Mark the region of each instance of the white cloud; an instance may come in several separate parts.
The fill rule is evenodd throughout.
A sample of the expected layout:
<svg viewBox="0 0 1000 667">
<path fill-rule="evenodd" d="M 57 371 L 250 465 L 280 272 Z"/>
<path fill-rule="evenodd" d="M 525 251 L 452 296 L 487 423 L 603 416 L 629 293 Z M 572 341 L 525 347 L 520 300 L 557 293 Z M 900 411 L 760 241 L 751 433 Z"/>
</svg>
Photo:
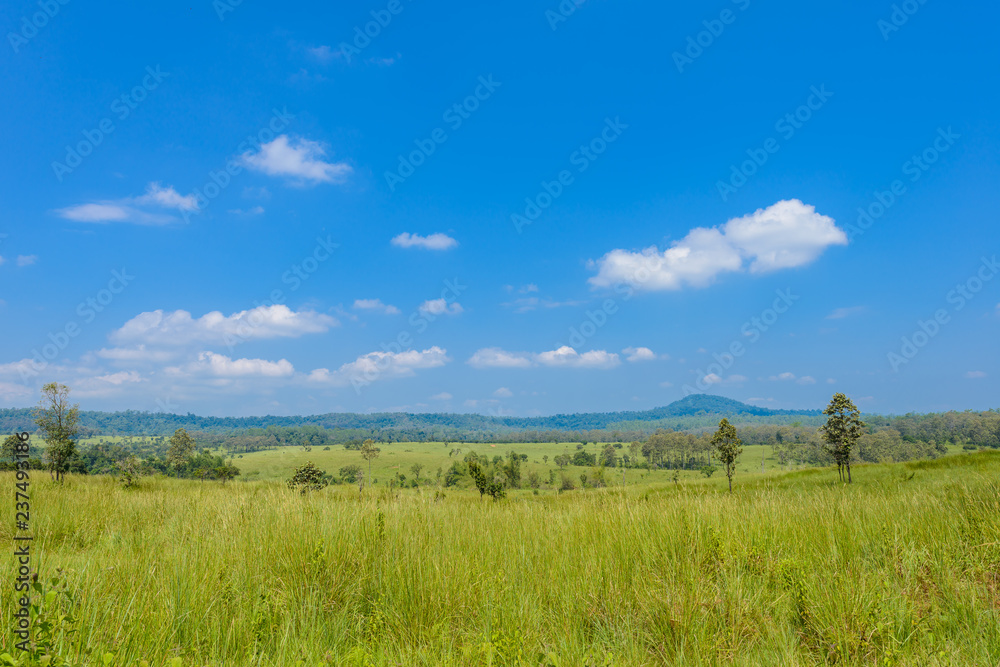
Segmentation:
<svg viewBox="0 0 1000 667">
<path fill-rule="evenodd" d="M 580 355 L 573 347 L 563 346 L 555 350 L 535 354 L 519 352 L 508 352 L 498 348 L 485 348 L 479 350 L 466 362 L 476 368 L 527 368 L 535 366 L 609 369 L 620 365 L 619 355 L 602 350 L 592 350 Z"/>
<path fill-rule="evenodd" d="M 104 381 L 114 385 L 121 385 L 127 383 L 137 383 L 142 381 L 142 378 L 138 372 L 134 371 L 121 371 L 121 372 L 99 376 L 97 375 L 95 379 Z"/>
<path fill-rule="evenodd" d="M 410 350 L 397 353 L 381 351 L 372 352 L 358 357 L 355 361 L 344 364 L 334 372 L 322 367 L 311 372 L 308 379 L 313 382 L 338 386 L 352 385 L 362 386 L 382 378 L 393 377 L 407 377 L 415 375 L 416 370 L 440 367 L 450 361 L 445 349 L 435 346 L 422 351 Z"/>
<path fill-rule="evenodd" d="M 210 352 L 203 352 L 198 355 L 197 360 L 180 367 L 170 367 L 164 370 L 169 375 L 186 375 L 219 377 L 226 378 L 249 377 L 288 377 L 294 374 L 294 368 L 291 363 L 284 359 L 274 362 L 261 359 L 250 359 L 246 358 L 234 360 L 227 356 Z"/>
<path fill-rule="evenodd" d="M 358 299 L 353 303 L 353 308 L 360 310 L 370 310 L 380 312 L 387 315 L 394 315 L 402 313 L 396 306 L 384 304 L 380 299 Z"/>
<path fill-rule="evenodd" d="M 457 246 L 458 242 L 454 238 L 442 233 L 435 233 L 425 237 L 418 234 L 412 234 L 404 232 L 395 237 L 391 241 L 392 245 L 403 248 L 420 248 L 430 250 L 446 250 Z"/>
<path fill-rule="evenodd" d="M 34 395 L 34 390 L 24 385 L 0 381 L 0 399 L 6 402 L 13 401 L 30 397 Z"/>
<path fill-rule="evenodd" d="M 322 159 L 326 154 L 325 149 L 317 142 L 302 139 L 290 140 L 287 135 L 281 135 L 269 143 L 263 144 L 257 153 L 247 152 L 242 157 L 243 163 L 248 167 L 271 176 L 289 177 L 297 182 L 315 184 L 326 182 L 331 183 L 341 182 L 353 171 L 351 166 L 345 162 L 337 163 L 327 162 Z"/>
<path fill-rule="evenodd" d="M 528 368 L 532 366 L 531 358 L 526 353 L 513 353 L 505 351 L 499 348 L 485 348 L 477 351 L 473 355 L 466 363 L 476 368 Z"/>
<path fill-rule="evenodd" d="M 627 347 L 622 352 L 627 355 L 626 360 L 633 363 L 638 362 L 655 360 L 657 356 L 651 349 L 644 347 Z"/>
<path fill-rule="evenodd" d="M 771 376 L 767 380 L 774 381 L 793 381 L 801 385 L 807 385 L 816 384 L 816 379 L 810 376 L 797 377 L 794 373 L 788 372 L 784 372 L 777 375 Z"/>
<path fill-rule="evenodd" d="M 452 400 L 453 396 L 447 392 L 443 392 L 432 396 L 431 395 L 431 400 L 446 401 Z"/>
<path fill-rule="evenodd" d="M 828 315 L 827 314 L 826 319 L 831 320 L 842 319 L 865 312 L 866 308 L 862 306 L 837 308 Z"/>
<path fill-rule="evenodd" d="M 325 64 L 330 62 L 339 55 L 339 51 L 332 50 L 330 46 L 325 45 L 321 45 L 316 47 L 307 48 L 307 52 L 315 59 L 321 63 Z"/>
<path fill-rule="evenodd" d="M 240 208 L 234 209 L 229 209 L 228 213 L 241 216 L 253 216 L 265 214 L 265 210 L 262 206 L 258 205 L 251 208 L 245 210 Z"/>
<path fill-rule="evenodd" d="M 161 310 L 141 313 L 127 322 L 119 329 L 111 333 L 110 339 L 117 344 L 147 344 L 169 346 L 185 345 L 196 342 L 219 343 L 230 345 L 247 340 L 286 337 L 296 338 L 306 334 L 323 333 L 338 324 L 337 320 L 329 316 L 311 311 L 294 312 L 283 304 L 258 307 L 226 316 L 216 310 L 196 319 L 188 311 L 180 310 L 169 312 Z"/>
<path fill-rule="evenodd" d="M 175 352 L 164 350 L 150 349 L 141 344 L 133 347 L 102 348 L 96 352 L 96 356 L 103 359 L 130 364 L 140 362 L 145 362 L 160 363 L 169 361 L 175 357 Z"/>
<path fill-rule="evenodd" d="M 194 211 L 198 209 L 197 198 L 194 194 L 183 196 L 179 194 L 173 186 L 163 187 L 157 182 L 153 182 L 148 185 L 145 194 L 135 199 L 135 203 L 142 205 L 152 205 L 184 211 Z"/>
<path fill-rule="evenodd" d="M 16 263 L 18 267 L 30 266 L 35 264 L 38 258 L 37 255 L 19 255 L 16 259 Z"/>
<path fill-rule="evenodd" d="M 615 249 L 589 266 L 598 272 L 589 281 L 594 288 L 606 288 L 621 283 L 631 284 L 635 289 L 652 291 L 681 289 L 686 286 L 701 287 L 709 285 L 722 273 L 747 270 L 751 273 L 758 274 L 806 265 L 818 258 L 828 246 L 848 244 L 846 234 L 836 226 L 833 219 L 816 213 L 815 208 L 796 200 L 785 200 L 741 218 L 734 218 L 719 227 L 694 229 L 662 253 L 655 245 L 640 252 Z"/>
<path fill-rule="evenodd" d="M 987 377 L 986 373 L 982 371 L 968 371 L 964 376 L 965 378 L 970 379 L 979 379 Z"/>
<path fill-rule="evenodd" d="M 418 307 L 418 311 L 423 314 L 435 316 L 446 315 L 456 315 L 465 311 L 460 304 L 455 302 L 449 304 L 447 300 L 443 298 L 438 299 L 425 301 Z"/>
<path fill-rule="evenodd" d="M 76 205 L 56 210 L 57 214 L 62 218 L 78 222 L 100 223 L 117 222 L 127 222 L 144 225 L 162 225 L 177 221 L 176 216 L 144 210 L 149 207 L 187 212 L 198 211 L 197 197 L 193 194 L 185 196 L 179 194 L 173 186 L 162 187 L 158 182 L 153 182 L 148 185 L 145 195 L 117 200 L 107 200 Z"/>
<path fill-rule="evenodd" d="M 509 389 L 505 387 L 500 387 L 492 394 L 496 397 L 501 398 L 508 398 L 513 396 L 513 393 Z"/>
</svg>

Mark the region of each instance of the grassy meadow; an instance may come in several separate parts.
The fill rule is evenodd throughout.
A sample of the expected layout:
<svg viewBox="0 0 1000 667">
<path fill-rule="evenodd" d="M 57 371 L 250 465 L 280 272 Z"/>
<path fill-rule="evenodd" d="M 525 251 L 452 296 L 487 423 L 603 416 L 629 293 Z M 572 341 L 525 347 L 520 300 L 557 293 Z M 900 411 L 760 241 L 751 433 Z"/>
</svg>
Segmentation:
<svg viewBox="0 0 1000 667">
<path fill-rule="evenodd" d="M 476 491 L 373 487 L 360 495 L 356 486 L 335 486 L 302 497 L 279 482 L 289 466 L 307 458 L 331 468 L 361 459 L 357 452 L 329 450 L 260 452 L 237 460 L 244 472 L 259 472 L 260 480 L 227 483 L 145 477 L 138 489 L 122 490 L 111 477 L 70 476 L 61 488 L 36 471 L 31 485 L 35 564 L 48 590 L 66 589 L 42 603 L 42 617 L 53 621 L 52 664 L 185 665 L 997 665 L 1000 660 L 1000 453 L 965 454 L 919 463 L 856 466 L 852 486 L 840 485 L 831 469 L 745 474 L 761 465 L 744 459 L 732 495 L 725 492 L 725 477 L 686 476 L 676 485 L 653 475 L 622 487 L 570 492 L 518 492 L 503 502 L 483 500 Z M 378 476 L 407 468 L 419 445 L 384 446 Z M 10 650 L 15 595 L 5 582 L 0 610 L 4 650 Z M 13 558 L 4 558 L 4 582 L 15 579 Z M 11 545 L 12 524 L 3 523 L 2 536 Z M 3 473 L 0 482 L 13 488 L 14 474 Z M 62 584 L 48 582 L 61 569 Z"/>
</svg>

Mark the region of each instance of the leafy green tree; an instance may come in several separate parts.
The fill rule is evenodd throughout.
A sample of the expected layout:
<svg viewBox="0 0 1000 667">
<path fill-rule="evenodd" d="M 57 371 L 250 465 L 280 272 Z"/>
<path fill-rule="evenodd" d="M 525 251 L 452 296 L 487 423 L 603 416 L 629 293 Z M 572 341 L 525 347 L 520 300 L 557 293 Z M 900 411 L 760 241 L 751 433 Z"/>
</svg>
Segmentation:
<svg viewBox="0 0 1000 667">
<path fill-rule="evenodd" d="M 141 474 L 141 465 L 137 457 L 133 455 L 121 461 L 117 462 L 116 466 L 118 474 L 118 479 L 119 483 L 123 488 L 128 489 L 137 487 Z"/>
<path fill-rule="evenodd" d="M 359 474 L 363 473 L 363 469 L 358 464 L 350 464 L 339 469 L 339 473 L 342 480 L 347 483 L 352 484 L 358 481 Z"/>
<path fill-rule="evenodd" d="M 730 494 L 732 491 L 732 479 L 735 472 L 737 459 L 742 452 L 742 444 L 735 427 L 724 417 L 720 422 L 718 429 L 712 437 L 711 442 L 717 454 L 718 461 L 722 464 L 728 480 Z"/>
<path fill-rule="evenodd" d="M 195 441 L 184 428 L 178 428 L 169 441 L 169 446 L 167 452 L 167 460 L 174 469 L 179 477 L 181 469 L 195 449 Z"/>
<path fill-rule="evenodd" d="M 5 438 L 0 449 L 0 459 L 9 459 L 13 463 L 17 462 L 16 454 L 17 452 L 17 448 L 21 441 L 17 435 L 10 435 Z"/>
<path fill-rule="evenodd" d="M 293 477 L 286 481 L 288 488 L 292 490 L 299 489 L 301 494 L 304 495 L 309 491 L 318 491 L 326 487 L 328 483 L 326 472 L 319 469 L 311 462 L 307 462 L 295 470 Z"/>
<path fill-rule="evenodd" d="M 367 438 L 363 443 L 360 451 L 362 458 L 368 462 L 369 469 L 368 474 L 368 478 L 371 479 L 371 465 L 373 460 L 379 456 L 380 452 L 380 448 L 376 447 L 373 440 Z"/>
<path fill-rule="evenodd" d="M 866 425 L 860 418 L 860 412 L 853 402 L 843 393 L 836 393 L 827 407 L 822 413 L 828 417 L 826 424 L 821 427 L 820 431 L 826 444 L 824 447 L 833 457 L 838 466 L 841 481 L 843 481 L 844 468 L 846 467 L 848 484 L 852 482 L 850 464 L 853 449 L 864 431 Z"/>
<path fill-rule="evenodd" d="M 69 470 L 70 464 L 77 454 L 75 441 L 79 434 L 79 406 L 75 404 L 71 406 L 68 399 L 70 389 L 65 385 L 53 382 L 45 384 L 42 389 L 42 396 L 34 414 L 35 422 L 47 445 L 45 452 L 50 472 L 57 481 L 62 481 L 65 472 Z"/>
<path fill-rule="evenodd" d="M 703 474 L 706 478 L 710 478 L 717 470 L 717 467 L 713 465 L 704 465 L 700 470 L 701 474 Z"/>
<path fill-rule="evenodd" d="M 227 480 L 228 481 L 240 475 L 240 470 L 230 462 L 214 468 L 215 478 L 221 480 L 224 485 Z"/>
<path fill-rule="evenodd" d="M 601 465 L 608 467 L 617 467 L 617 453 L 614 445 L 610 444 L 603 449 L 601 456 Z"/>
<path fill-rule="evenodd" d="M 411 465 L 410 469 L 416 479 L 419 481 L 421 471 L 424 467 L 424 465 L 418 462 Z"/>
</svg>

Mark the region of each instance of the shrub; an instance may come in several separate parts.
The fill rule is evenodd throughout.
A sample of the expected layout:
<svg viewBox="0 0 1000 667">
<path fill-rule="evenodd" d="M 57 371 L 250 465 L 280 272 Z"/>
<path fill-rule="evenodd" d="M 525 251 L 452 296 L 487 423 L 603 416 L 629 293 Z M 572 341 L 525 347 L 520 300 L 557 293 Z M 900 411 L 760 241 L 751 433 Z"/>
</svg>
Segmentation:
<svg viewBox="0 0 1000 667">
<path fill-rule="evenodd" d="M 313 490 L 317 491 L 322 489 L 328 485 L 329 479 L 325 471 L 319 470 L 312 462 L 307 462 L 296 469 L 294 475 L 286 483 L 289 488 L 293 490 L 299 488 L 301 494 L 305 494 L 309 491 Z"/>
</svg>

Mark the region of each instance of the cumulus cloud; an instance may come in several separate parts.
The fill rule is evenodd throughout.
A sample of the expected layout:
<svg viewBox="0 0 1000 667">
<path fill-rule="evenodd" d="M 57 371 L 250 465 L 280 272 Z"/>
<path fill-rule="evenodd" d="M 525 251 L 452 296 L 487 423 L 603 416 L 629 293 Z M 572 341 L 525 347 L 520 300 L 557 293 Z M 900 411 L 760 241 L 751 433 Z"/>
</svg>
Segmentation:
<svg viewBox="0 0 1000 667">
<path fill-rule="evenodd" d="M 511 392 L 508 388 L 504 387 L 500 387 L 492 394 L 498 398 L 508 398 L 513 396 L 513 392 Z"/>
<path fill-rule="evenodd" d="M 619 355 L 602 350 L 593 350 L 580 354 L 573 347 L 563 346 L 555 350 L 538 353 L 510 352 L 497 348 L 486 348 L 478 350 L 466 363 L 476 368 L 528 368 L 536 366 L 607 369 L 620 365 Z"/>
<path fill-rule="evenodd" d="M 394 377 L 407 377 L 415 375 L 416 370 L 441 367 L 449 361 L 446 350 L 439 347 L 435 346 L 422 351 L 409 350 L 396 353 L 383 351 L 372 352 L 359 357 L 354 361 L 344 364 L 334 371 L 322 367 L 311 372 L 308 378 L 311 382 L 336 386 L 352 384 L 356 387 L 366 385 L 379 379 Z"/>
<path fill-rule="evenodd" d="M 754 275 L 807 265 L 816 259 L 831 245 L 848 245 L 847 236 L 831 218 L 817 213 L 814 207 L 797 200 L 785 200 L 746 216 L 732 219 L 720 227 L 694 229 L 664 252 L 653 246 L 639 252 L 616 249 L 589 265 L 598 272 L 589 281 L 594 288 L 606 288 L 622 283 L 631 284 L 635 289 L 654 291 L 681 289 L 686 286 L 704 287 L 712 283 L 720 274 L 747 270 Z"/>
<path fill-rule="evenodd" d="M 170 367 L 164 370 L 169 375 L 183 375 L 206 376 L 225 378 L 264 377 L 288 377 L 294 374 L 294 368 L 291 363 L 284 359 L 274 362 L 261 359 L 232 359 L 227 356 L 210 352 L 201 352 L 195 361 L 189 363 L 179 367 Z"/>
<path fill-rule="evenodd" d="M 460 304 L 456 302 L 450 303 L 443 297 L 438 299 L 425 301 L 418 307 L 418 311 L 422 314 L 435 316 L 446 315 L 456 315 L 465 311 Z"/>
<path fill-rule="evenodd" d="M 119 345 L 141 344 L 167 346 L 185 345 L 198 342 L 232 344 L 246 340 L 288 337 L 295 338 L 308 334 L 323 333 L 338 324 L 337 320 L 327 315 L 309 311 L 293 311 L 285 305 L 271 305 L 238 312 L 227 317 L 217 310 L 195 319 L 188 311 L 182 310 L 167 312 L 160 310 L 141 313 L 127 322 L 120 328 L 111 333 L 110 339 Z"/>
<path fill-rule="evenodd" d="M 453 395 L 447 392 L 443 392 L 430 397 L 432 401 L 433 400 L 446 401 L 452 400 Z"/>
<path fill-rule="evenodd" d="M 353 308 L 359 310 L 366 310 L 379 312 L 388 315 L 393 315 L 402 313 L 396 306 L 384 304 L 380 299 L 358 299 L 353 303 Z"/>
<path fill-rule="evenodd" d="M 150 208 L 172 210 L 188 213 L 198 210 L 196 194 L 182 195 L 172 186 L 163 187 L 157 182 L 152 182 L 147 187 L 146 193 L 138 197 L 133 197 L 117 200 L 106 200 L 81 204 L 59 209 L 55 212 L 62 218 L 77 222 L 99 223 L 122 222 L 145 225 L 162 225 L 177 221 L 177 216 L 149 210 Z"/>
<path fill-rule="evenodd" d="M 412 234 L 403 232 L 391 240 L 392 245 L 403 248 L 418 248 L 430 250 L 447 250 L 457 246 L 458 242 L 454 238 L 442 233 L 435 233 L 425 237 L 418 234 Z"/>
<path fill-rule="evenodd" d="M 326 150 L 317 142 L 304 139 L 291 139 L 286 135 L 281 135 L 269 143 L 263 144 L 257 153 L 249 152 L 242 155 L 242 162 L 249 168 L 273 176 L 289 178 L 300 184 L 340 183 L 353 171 L 350 165 L 344 162 L 337 163 L 324 161 Z"/>
<path fill-rule="evenodd" d="M 657 356 L 652 350 L 646 347 L 627 347 L 622 352 L 626 355 L 626 361 L 634 363 L 637 362 L 656 360 Z"/>
<path fill-rule="evenodd" d="M 16 263 L 18 267 L 30 266 L 35 264 L 38 258 L 37 255 L 19 255 L 16 259 Z"/>
</svg>

